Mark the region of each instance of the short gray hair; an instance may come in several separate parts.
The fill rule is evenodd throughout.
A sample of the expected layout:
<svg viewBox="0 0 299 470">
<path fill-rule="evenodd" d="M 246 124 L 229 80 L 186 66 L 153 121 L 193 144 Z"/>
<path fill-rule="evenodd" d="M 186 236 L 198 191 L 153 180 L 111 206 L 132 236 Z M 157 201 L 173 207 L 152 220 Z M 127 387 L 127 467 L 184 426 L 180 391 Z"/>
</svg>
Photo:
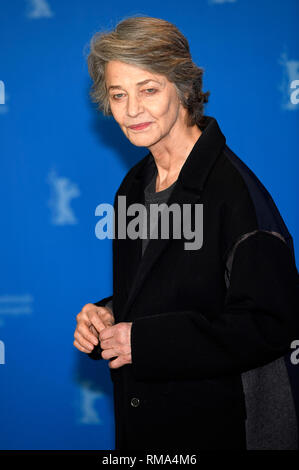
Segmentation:
<svg viewBox="0 0 299 470">
<path fill-rule="evenodd" d="M 111 60 L 120 61 L 143 68 L 153 73 L 162 74 L 175 85 L 181 103 L 188 111 L 188 125 L 191 126 L 195 124 L 202 125 L 204 104 L 208 102 L 209 92 L 202 92 L 202 84 L 203 68 L 197 66 L 192 60 L 188 41 L 175 25 L 167 21 L 158 18 L 137 16 L 124 19 L 118 23 L 114 30 L 106 32 L 96 32 L 90 40 L 90 51 L 87 58 L 88 70 L 93 82 L 90 93 L 92 101 L 97 103 L 99 109 L 105 115 L 111 115 L 109 100 L 105 79 L 105 66 Z"/>
</svg>

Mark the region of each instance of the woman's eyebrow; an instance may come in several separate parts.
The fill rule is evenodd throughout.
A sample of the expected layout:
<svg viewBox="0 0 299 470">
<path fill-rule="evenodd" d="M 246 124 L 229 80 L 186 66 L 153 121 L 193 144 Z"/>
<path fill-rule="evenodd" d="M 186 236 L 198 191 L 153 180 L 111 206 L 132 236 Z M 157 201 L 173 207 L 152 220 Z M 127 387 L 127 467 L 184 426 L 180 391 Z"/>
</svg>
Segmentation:
<svg viewBox="0 0 299 470">
<path fill-rule="evenodd" d="M 149 82 L 153 81 L 158 83 L 161 84 L 161 82 L 157 80 L 153 79 L 147 79 L 141 82 L 138 82 L 137 85 L 143 85 Z"/>
<path fill-rule="evenodd" d="M 152 81 L 156 82 L 161 85 L 163 84 L 159 81 L 154 79 L 147 79 L 143 81 L 137 83 L 136 85 L 140 86 Z M 119 89 L 123 88 L 119 85 L 111 85 L 110 87 L 109 85 L 108 92 L 111 89 Z"/>
</svg>

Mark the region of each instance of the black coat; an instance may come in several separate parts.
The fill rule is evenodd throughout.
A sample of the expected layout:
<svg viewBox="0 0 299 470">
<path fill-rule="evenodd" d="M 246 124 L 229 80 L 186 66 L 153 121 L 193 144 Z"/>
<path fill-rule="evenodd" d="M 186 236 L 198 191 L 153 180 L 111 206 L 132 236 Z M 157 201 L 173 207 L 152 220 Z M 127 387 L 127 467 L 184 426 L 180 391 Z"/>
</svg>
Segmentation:
<svg viewBox="0 0 299 470">
<path fill-rule="evenodd" d="M 117 217 L 113 245 L 113 296 L 102 299 L 95 305 L 105 305 L 111 298 L 116 322 L 133 322 L 131 333 L 132 363 L 111 371 L 114 388 L 116 439 L 116 449 L 175 449 L 235 449 L 250 448 L 248 433 L 259 436 L 258 424 L 248 419 L 248 412 L 253 402 L 248 386 L 252 383 L 252 371 L 258 379 L 269 365 L 283 365 L 282 359 L 289 351 L 291 341 L 298 336 L 299 286 L 292 239 L 270 195 L 254 174 L 229 148 L 216 120 L 207 116 L 202 135 L 198 139 L 182 168 L 168 204 L 203 203 L 203 244 L 199 250 L 184 250 L 185 239 L 151 239 L 141 258 L 141 239 L 117 239 L 118 228 Z M 117 215 L 119 195 L 126 195 L 126 206 L 136 202 L 143 203 L 144 188 L 152 176 L 156 165 L 150 152 L 127 173 L 115 196 L 114 207 Z M 294 406 L 288 381 L 288 391 L 281 399 L 281 407 L 288 401 L 288 425 L 293 424 L 290 440 L 296 441 L 296 428 Z M 265 383 L 255 399 L 256 406 L 269 401 Z M 95 359 L 100 359 L 101 347 L 97 346 L 89 356 Z M 275 392 L 279 400 L 280 389 L 279 381 Z M 276 413 L 270 407 L 268 417 Z M 258 445 L 267 446 L 267 439 Z M 272 378 L 268 372 L 268 387 Z M 282 374 L 287 377 L 285 365 Z M 285 446 L 295 445 L 289 442 Z"/>
</svg>

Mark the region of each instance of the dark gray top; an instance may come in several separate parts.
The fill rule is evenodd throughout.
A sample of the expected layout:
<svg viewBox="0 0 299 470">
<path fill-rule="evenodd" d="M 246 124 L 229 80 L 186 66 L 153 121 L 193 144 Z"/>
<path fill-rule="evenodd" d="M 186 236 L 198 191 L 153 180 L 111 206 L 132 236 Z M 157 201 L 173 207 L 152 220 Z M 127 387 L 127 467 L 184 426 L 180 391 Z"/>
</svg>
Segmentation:
<svg viewBox="0 0 299 470">
<path fill-rule="evenodd" d="M 161 191 L 156 192 L 156 188 L 157 168 L 155 173 L 149 184 L 145 187 L 144 194 L 144 204 L 146 208 L 147 214 L 147 238 L 142 240 L 142 256 L 149 241 L 150 233 L 150 205 L 155 204 L 166 203 L 171 193 L 174 188 L 177 181 L 176 181 L 171 185 L 167 188 Z M 159 216 L 160 218 L 160 213 Z"/>
<path fill-rule="evenodd" d="M 164 190 L 156 192 L 156 185 L 157 169 L 155 169 L 154 175 L 148 184 L 145 188 L 144 193 L 144 204 L 146 208 L 147 214 L 147 238 L 142 240 L 142 257 L 146 247 L 149 241 L 149 235 L 150 227 L 149 223 L 150 217 L 150 204 L 155 204 L 166 203 L 171 193 L 174 188 L 177 181 L 176 181 L 170 186 Z M 113 310 L 113 300 L 109 300 L 105 305 Z"/>
</svg>

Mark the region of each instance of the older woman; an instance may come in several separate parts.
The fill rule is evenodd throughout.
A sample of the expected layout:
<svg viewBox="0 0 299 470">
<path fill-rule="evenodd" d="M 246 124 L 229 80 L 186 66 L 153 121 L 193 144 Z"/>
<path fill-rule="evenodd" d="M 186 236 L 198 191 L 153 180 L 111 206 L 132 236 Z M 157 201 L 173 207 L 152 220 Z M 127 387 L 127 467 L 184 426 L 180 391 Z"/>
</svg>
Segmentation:
<svg viewBox="0 0 299 470">
<path fill-rule="evenodd" d="M 113 294 L 95 303 L 87 303 L 78 315 L 74 346 L 94 359 L 102 358 L 108 361 L 113 382 L 117 449 L 200 449 L 296 448 L 297 428 L 293 399 L 284 358 L 298 331 L 298 274 L 295 263 L 292 239 L 270 195 L 250 169 L 230 150 L 216 120 L 202 113 L 209 94 L 202 91 L 202 69 L 193 63 L 187 40 L 174 25 L 164 20 L 148 17 L 134 17 L 122 20 L 112 32 L 97 33 L 92 40 L 88 63 L 93 83 L 92 96 L 106 116 L 112 115 L 132 145 L 146 147 L 150 152 L 128 172 L 115 195 L 114 207 L 116 215 L 120 209 L 120 199 L 125 197 L 126 207 L 138 203 L 148 209 L 156 204 L 165 203 L 154 227 L 143 218 L 141 224 L 147 236 L 122 236 L 116 219 L 113 247 Z M 169 238 L 161 235 L 163 221 L 172 207 L 183 216 L 176 225 L 173 215 Z M 193 227 L 193 235 L 202 241 L 196 246 L 185 246 Z M 150 236 L 156 227 L 158 235 Z"/>
</svg>

